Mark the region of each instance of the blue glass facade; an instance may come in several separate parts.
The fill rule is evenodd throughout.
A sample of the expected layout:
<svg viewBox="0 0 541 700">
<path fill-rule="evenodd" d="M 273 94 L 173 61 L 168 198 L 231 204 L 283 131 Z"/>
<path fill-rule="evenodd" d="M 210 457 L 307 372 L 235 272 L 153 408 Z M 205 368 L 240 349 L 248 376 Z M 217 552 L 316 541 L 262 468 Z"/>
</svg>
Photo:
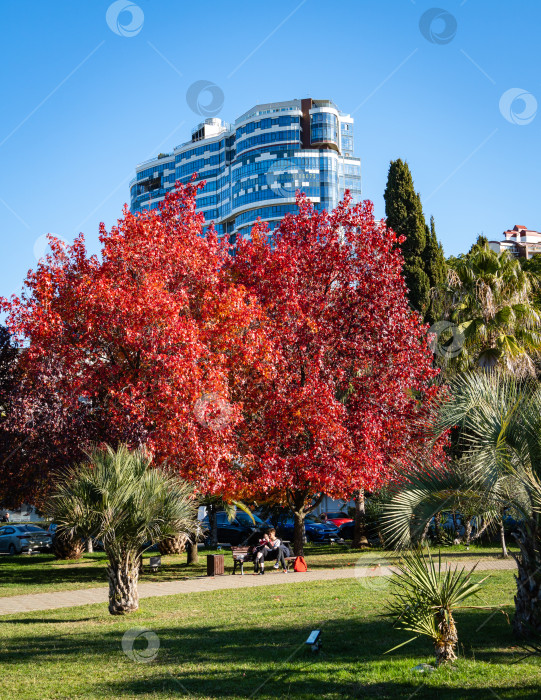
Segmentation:
<svg viewBox="0 0 541 700">
<path fill-rule="evenodd" d="M 163 154 L 138 166 L 135 177 L 130 184 L 131 212 L 159 206 L 167 191 L 173 189 L 176 181 L 187 183 L 196 172 L 198 181 L 205 180 L 206 184 L 197 197 L 197 208 L 204 214 L 206 223 L 213 221 L 220 235 L 250 235 L 251 226 L 260 216 L 273 229 L 287 212 L 296 212 L 295 197 L 296 189 L 305 192 L 318 210 L 334 208 L 349 188 L 355 202 L 361 199 L 361 160 L 353 156 L 353 119 L 342 112 L 330 101 L 306 99 L 258 105 L 237 119 L 233 125 L 214 118 L 208 119 L 194 129 L 191 141 L 177 146 L 172 153 Z"/>
</svg>

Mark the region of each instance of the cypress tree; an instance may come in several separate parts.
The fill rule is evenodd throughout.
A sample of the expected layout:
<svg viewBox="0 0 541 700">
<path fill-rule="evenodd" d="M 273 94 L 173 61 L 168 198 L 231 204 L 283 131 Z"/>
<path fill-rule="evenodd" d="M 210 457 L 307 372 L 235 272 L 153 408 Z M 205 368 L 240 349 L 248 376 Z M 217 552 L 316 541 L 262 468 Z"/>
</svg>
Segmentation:
<svg viewBox="0 0 541 700">
<path fill-rule="evenodd" d="M 398 235 L 403 235 L 407 238 L 402 245 L 402 251 L 404 259 L 404 275 L 407 287 L 410 305 L 424 315 L 429 307 L 430 295 L 430 280 L 424 269 L 423 253 L 427 243 L 426 226 L 419 194 L 415 192 L 412 176 L 407 163 L 399 159 L 390 162 L 387 184 L 384 195 L 387 224 Z"/>
<path fill-rule="evenodd" d="M 426 226 L 426 245 L 423 254 L 424 269 L 428 277 L 431 288 L 438 288 L 442 286 L 446 279 L 447 269 L 442 244 L 438 241 L 435 229 L 434 217 L 432 216 L 430 220 L 430 228 Z M 428 308 L 425 315 L 425 321 L 431 324 L 442 319 L 443 308 L 442 303 L 438 296 L 431 294 Z"/>
</svg>

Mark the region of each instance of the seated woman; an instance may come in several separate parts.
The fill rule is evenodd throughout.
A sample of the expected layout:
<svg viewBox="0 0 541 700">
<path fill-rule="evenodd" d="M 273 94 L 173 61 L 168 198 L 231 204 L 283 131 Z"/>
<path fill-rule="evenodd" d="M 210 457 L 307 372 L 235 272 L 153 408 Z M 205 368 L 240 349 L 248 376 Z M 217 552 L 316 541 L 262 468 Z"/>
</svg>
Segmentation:
<svg viewBox="0 0 541 700">
<path fill-rule="evenodd" d="M 285 559 L 286 553 L 285 548 L 280 539 L 276 537 L 276 532 L 274 528 L 271 528 L 267 534 L 267 542 L 262 545 L 258 550 L 255 561 L 256 571 L 255 573 L 264 574 L 265 560 L 276 560 L 275 569 L 278 569 L 282 563 L 283 571 L 287 572 L 287 569 Z"/>
<path fill-rule="evenodd" d="M 259 539 L 254 543 L 249 543 L 251 544 L 249 552 L 252 557 L 253 555 L 254 567 L 254 574 L 259 573 L 260 562 L 263 561 L 264 563 L 265 550 L 270 541 L 269 538 L 268 533 L 263 533 L 265 534 L 259 536 Z M 255 538 L 256 533 L 254 533 Z"/>
</svg>

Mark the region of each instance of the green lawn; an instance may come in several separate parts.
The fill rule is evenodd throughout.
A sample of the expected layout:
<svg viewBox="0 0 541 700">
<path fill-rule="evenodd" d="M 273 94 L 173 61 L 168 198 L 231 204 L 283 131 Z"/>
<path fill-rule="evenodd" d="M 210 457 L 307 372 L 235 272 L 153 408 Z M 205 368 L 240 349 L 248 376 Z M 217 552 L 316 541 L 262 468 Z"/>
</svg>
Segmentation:
<svg viewBox="0 0 541 700">
<path fill-rule="evenodd" d="M 48 554 L 22 555 L 11 557 L 7 555 L 0 555 L 0 597 L 32 593 L 37 593 L 90 588 L 106 585 L 106 555 L 102 552 L 91 554 L 85 554 L 82 559 L 74 561 L 61 561 Z M 379 557 L 386 557 L 387 553 L 376 550 L 363 551 L 353 550 L 347 545 L 306 545 L 306 558 L 310 568 L 340 568 L 354 565 L 361 559 L 369 564 Z M 146 570 L 140 581 L 164 581 L 204 575 L 206 571 L 206 555 L 210 550 L 200 551 L 200 563 L 196 566 L 186 566 L 186 554 L 162 557 L 162 569 L 154 575 Z M 444 557 L 448 556 L 454 560 L 475 559 L 498 556 L 500 550 L 496 547 L 471 547 L 467 552 L 464 547 L 456 546 L 442 549 Z M 226 558 L 226 571 L 231 571 L 233 566 L 230 551 L 222 550 Z M 152 555 L 157 553 L 145 553 L 145 560 Z"/>
<path fill-rule="evenodd" d="M 206 698 L 400 698 L 431 699 L 539 698 L 541 662 L 532 659 L 513 664 L 520 656 L 504 614 L 475 610 L 457 613 L 461 657 L 453 668 L 442 668 L 427 676 L 411 669 L 419 663 L 433 663 L 431 643 L 421 639 L 385 657 L 382 653 L 407 638 L 406 634 L 395 631 L 379 613 L 389 590 L 383 582 L 369 586 L 356 579 L 351 579 L 238 590 L 228 590 L 141 600 L 141 611 L 126 617 L 110 617 L 105 604 L 0 617 L 0 698 L 162 698 L 183 697 Z M 148 664 L 130 659 L 122 650 L 123 634 L 135 628 L 145 628 L 155 634 L 156 654 Z M 492 574 L 478 604 L 512 603 L 514 584 L 512 571 Z M 303 644 L 311 629 L 322 629 L 323 651 L 315 655 Z M 146 645 L 140 637 L 133 647 L 136 656 L 144 652 Z"/>
</svg>

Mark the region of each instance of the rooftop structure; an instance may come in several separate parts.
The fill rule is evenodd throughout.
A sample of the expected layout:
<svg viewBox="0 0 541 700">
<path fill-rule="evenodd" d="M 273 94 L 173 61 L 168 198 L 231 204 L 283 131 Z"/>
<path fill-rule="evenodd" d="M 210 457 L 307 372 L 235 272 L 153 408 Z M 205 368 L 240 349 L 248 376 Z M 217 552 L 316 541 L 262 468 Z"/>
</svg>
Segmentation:
<svg viewBox="0 0 541 700">
<path fill-rule="evenodd" d="M 504 239 L 500 241 L 489 241 L 490 248 L 499 253 L 505 251 L 516 257 L 529 259 L 534 255 L 541 253 L 541 232 L 528 229 L 522 225 L 516 225 L 511 229 L 503 232 Z"/>
</svg>

